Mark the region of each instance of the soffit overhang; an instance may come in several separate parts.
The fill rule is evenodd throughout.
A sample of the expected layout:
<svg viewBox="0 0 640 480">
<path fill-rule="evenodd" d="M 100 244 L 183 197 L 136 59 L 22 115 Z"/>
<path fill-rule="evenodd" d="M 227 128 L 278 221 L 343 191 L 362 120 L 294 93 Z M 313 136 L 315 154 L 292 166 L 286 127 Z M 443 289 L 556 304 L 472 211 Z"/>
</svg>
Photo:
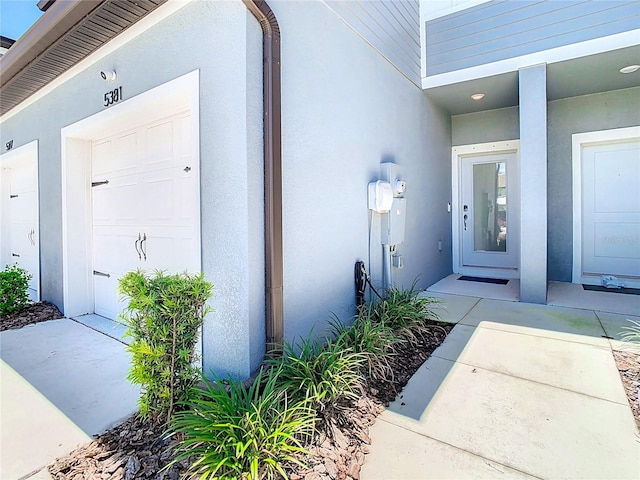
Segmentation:
<svg viewBox="0 0 640 480">
<path fill-rule="evenodd" d="M 0 59 L 0 116 L 5 114 L 92 53 L 167 1 L 168 0 L 57 0 L 46 12 Z"/>
</svg>

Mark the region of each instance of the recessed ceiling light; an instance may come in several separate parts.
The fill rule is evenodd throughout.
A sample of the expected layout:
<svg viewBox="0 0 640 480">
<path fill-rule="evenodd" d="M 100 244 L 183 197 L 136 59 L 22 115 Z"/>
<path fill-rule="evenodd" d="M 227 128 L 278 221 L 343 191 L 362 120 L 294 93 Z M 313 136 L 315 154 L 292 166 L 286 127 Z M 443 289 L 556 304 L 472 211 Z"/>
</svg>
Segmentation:
<svg viewBox="0 0 640 480">
<path fill-rule="evenodd" d="M 639 70 L 640 69 L 640 65 L 636 65 L 629 65 L 624 67 L 619 70 L 621 72 L 619 73 L 627 74 L 635 72 Z"/>
<path fill-rule="evenodd" d="M 471 94 L 471 98 L 476 101 L 482 100 L 485 96 L 485 94 L 483 93 L 476 93 L 472 95 Z"/>
</svg>

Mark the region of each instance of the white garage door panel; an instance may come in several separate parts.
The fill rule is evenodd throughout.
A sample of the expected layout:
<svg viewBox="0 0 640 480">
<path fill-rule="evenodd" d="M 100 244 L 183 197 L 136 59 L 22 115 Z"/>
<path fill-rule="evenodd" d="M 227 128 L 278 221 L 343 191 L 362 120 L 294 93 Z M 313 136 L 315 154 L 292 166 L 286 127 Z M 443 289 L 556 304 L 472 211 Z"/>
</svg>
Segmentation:
<svg viewBox="0 0 640 480">
<path fill-rule="evenodd" d="M 102 316 L 113 319 L 117 319 L 119 314 L 127 305 L 126 301 L 121 300 L 117 291 L 118 285 L 118 279 L 113 276 L 109 277 L 94 276 L 95 306 L 95 313 Z"/>
<path fill-rule="evenodd" d="M 131 265 L 139 261 L 138 254 L 136 249 L 138 237 L 137 231 L 128 227 L 96 226 L 94 230 L 93 243 L 94 241 L 94 269 L 106 273 L 112 274 L 119 277 L 129 269 Z"/>
<path fill-rule="evenodd" d="M 92 189 L 94 206 L 93 211 L 94 225 L 100 225 L 137 224 L 139 215 L 138 209 L 140 202 L 140 197 L 137 183 L 135 183 L 135 179 L 127 178 L 127 183 L 118 182 L 118 179 L 110 181 L 109 185 L 100 185 Z"/>
<path fill-rule="evenodd" d="M 37 299 L 39 276 L 39 254 L 37 226 L 37 196 L 36 189 L 37 185 L 36 166 L 32 163 L 18 164 L 10 170 L 9 231 L 9 243 L 10 249 L 8 263 L 16 263 L 30 273 L 32 277 L 29 283 L 30 294 Z"/>
<path fill-rule="evenodd" d="M 11 178 L 10 182 L 11 194 L 17 194 L 30 191 L 34 192 L 36 187 L 35 182 L 36 175 L 35 166 L 31 165 L 23 165 L 11 169 Z"/>
<path fill-rule="evenodd" d="M 582 267 L 584 275 L 611 275 L 630 278 L 640 278 L 640 140 L 612 144 L 587 146 L 583 148 L 582 159 L 583 263 Z"/>
<path fill-rule="evenodd" d="M 195 272 L 200 271 L 200 252 L 194 248 L 196 240 L 190 227 L 150 227 L 142 234 L 146 235 L 146 240 L 143 245 L 143 249 L 146 256 L 146 261 L 143 261 L 143 268 L 147 270 L 156 270 L 154 269 L 166 270 L 170 273 L 177 273 L 186 271 Z"/>
<path fill-rule="evenodd" d="M 138 269 L 147 271 L 162 270 L 172 273 L 187 271 L 200 272 L 199 205 L 199 171 L 191 157 L 189 117 L 184 114 L 133 129 L 95 143 L 91 158 L 98 164 L 92 175 L 94 182 L 109 180 L 109 184 L 92 187 L 94 224 L 93 235 L 94 269 L 109 276 L 94 276 L 95 312 L 115 319 L 124 306 L 117 298 L 118 279 L 128 272 Z"/>
<path fill-rule="evenodd" d="M 142 190 L 144 199 L 156 199 L 152 202 L 146 200 L 142 205 L 144 216 L 149 225 L 156 225 L 160 226 L 169 225 L 191 225 L 198 220 L 199 214 L 198 203 L 197 175 L 189 165 L 188 172 L 184 171 L 185 167 L 176 167 L 148 173 Z"/>
<path fill-rule="evenodd" d="M 36 200 L 37 202 L 35 191 L 27 192 L 21 191 L 23 192 L 18 193 L 16 197 L 10 198 L 12 214 L 11 219 L 12 223 L 27 223 L 32 224 L 35 222 L 37 209 Z M 12 195 L 16 195 L 13 192 Z"/>
<path fill-rule="evenodd" d="M 150 127 L 146 129 L 146 137 L 147 145 L 145 159 L 145 164 L 152 169 L 164 168 L 173 165 L 176 160 L 174 153 L 174 145 L 178 140 L 175 135 L 173 121 Z"/>
</svg>

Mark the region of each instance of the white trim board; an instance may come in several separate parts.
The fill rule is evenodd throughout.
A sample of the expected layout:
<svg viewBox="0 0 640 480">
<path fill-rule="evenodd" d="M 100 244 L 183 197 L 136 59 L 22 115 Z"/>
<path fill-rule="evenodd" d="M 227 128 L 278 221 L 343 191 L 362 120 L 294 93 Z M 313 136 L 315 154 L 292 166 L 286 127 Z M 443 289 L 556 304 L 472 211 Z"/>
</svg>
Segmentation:
<svg viewBox="0 0 640 480">
<path fill-rule="evenodd" d="M 582 275 L 582 162 L 582 150 L 583 146 L 599 145 L 640 138 L 640 126 L 622 128 L 582 133 L 572 135 L 572 194 L 573 206 L 573 258 L 572 283 L 587 283 Z"/>
<path fill-rule="evenodd" d="M 467 156 L 489 154 L 503 152 L 515 152 L 519 159 L 520 140 L 514 140 L 457 146 L 452 147 L 452 213 L 451 217 L 452 225 L 452 268 L 454 273 L 477 276 L 509 278 L 519 278 L 519 270 L 495 268 L 463 267 L 461 263 L 461 238 L 459 224 L 458 220 L 461 203 L 461 180 L 460 176 L 461 172 L 461 158 Z"/>
<path fill-rule="evenodd" d="M 13 167 L 13 166 L 23 162 L 29 162 L 35 165 L 36 207 L 36 231 L 38 251 L 38 259 L 40 258 L 40 229 L 39 202 L 38 139 L 16 148 L 0 155 L 0 190 L 3 194 L 0 197 L 0 221 L 3 225 L 8 215 L 8 204 L 5 198 L 4 192 L 9 188 L 9 177 L 3 173 L 4 169 Z M 0 231 L 0 258 L 4 257 L 8 252 L 4 252 L 9 242 L 7 235 L 8 229 L 3 227 Z M 39 301 L 41 297 L 40 261 L 38 260 L 38 266 L 34 275 L 36 276 L 36 292 L 34 300 Z M 0 269 L 4 269 L 4 265 L 0 265 Z"/>
<path fill-rule="evenodd" d="M 199 170 L 200 163 L 199 144 L 199 71 L 195 70 L 176 79 L 156 87 L 64 128 L 61 130 L 62 192 L 63 287 L 64 313 L 68 318 L 93 312 L 91 219 L 90 154 L 90 141 L 183 111 L 189 111 L 191 115 L 191 148 L 193 159 L 193 168 Z"/>
<path fill-rule="evenodd" d="M 516 71 L 523 68 L 544 63 L 550 64 L 628 47 L 638 45 L 640 36 L 640 29 L 630 31 L 546 50 L 463 69 L 430 76 L 423 76 L 422 81 L 422 88 L 427 89 L 493 76 Z"/>
</svg>

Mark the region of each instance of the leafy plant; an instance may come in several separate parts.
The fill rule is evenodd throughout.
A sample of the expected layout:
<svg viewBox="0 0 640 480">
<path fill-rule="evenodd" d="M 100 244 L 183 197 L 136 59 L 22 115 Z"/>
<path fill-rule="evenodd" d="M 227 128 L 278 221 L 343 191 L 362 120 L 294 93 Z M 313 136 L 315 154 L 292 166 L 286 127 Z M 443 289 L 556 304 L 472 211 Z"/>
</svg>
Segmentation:
<svg viewBox="0 0 640 480">
<path fill-rule="evenodd" d="M 278 377 L 278 383 L 280 388 L 287 391 L 295 401 L 311 401 L 318 411 L 322 411 L 328 404 L 335 403 L 342 398 L 356 398 L 362 384 L 361 368 L 367 357 L 361 353 L 355 353 L 349 348 L 345 349 L 343 343 L 331 339 L 325 346 L 317 340 L 312 340 L 313 331 L 308 338 L 303 339 L 299 345 L 295 345 L 285 342 L 282 356 L 269 359 L 268 363 L 277 368 L 281 368 L 282 372 Z"/>
<path fill-rule="evenodd" d="M 32 276 L 29 272 L 22 268 L 17 264 L 11 265 L 6 265 L 3 271 L 0 271 L 0 314 L 5 315 L 22 309 L 29 304 L 29 298 L 28 294 L 29 282 Z"/>
<path fill-rule="evenodd" d="M 623 341 L 624 341 L 636 344 L 640 344 L 640 322 L 635 321 L 633 320 L 627 319 L 631 324 L 631 326 L 622 327 L 623 332 L 621 337 Z"/>
<path fill-rule="evenodd" d="M 194 348 L 198 338 L 198 330 L 209 309 L 204 307 L 212 292 L 212 285 L 204 279 L 204 274 L 192 275 L 186 274 L 166 275 L 158 270 L 152 278 L 140 270 L 127 273 L 119 282 L 119 292 L 129 298 L 128 306 L 121 316 L 128 326 L 127 334 L 133 339 L 127 350 L 132 353 L 132 366 L 128 375 L 129 380 L 143 387 L 139 402 L 140 412 L 144 418 L 152 417 L 153 421 L 169 420 L 178 402 L 186 400 L 189 389 L 196 383 L 199 377 L 197 369 L 192 365 L 194 358 Z"/>
<path fill-rule="evenodd" d="M 415 343 L 419 336 L 423 336 L 428 333 L 427 320 L 435 320 L 439 318 L 432 307 L 440 301 L 430 297 L 420 296 L 420 291 L 416 289 L 416 282 L 408 289 L 393 287 L 388 289 L 384 298 L 373 305 L 370 313 L 374 321 L 390 328 L 397 334 L 407 338 L 411 343 Z"/>
<path fill-rule="evenodd" d="M 185 404 L 191 409 L 176 413 L 170 434 L 182 434 L 182 440 L 178 445 L 178 453 L 175 462 L 188 458 L 196 458 L 190 468 L 190 474 L 205 479 L 237 479 L 256 480 L 265 478 L 269 479 L 287 477 L 282 464 L 289 462 L 304 466 L 297 457 L 297 453 L 306 453 L 303 447 L 304 441 L 313 435 L 315 423 L 315 413 L 307 402 L 291 403 L 286 392 L 279 387 L 282 370 L 273 367 L 267 374 L 260 371 L 251 386 L 247 387 L 240 381 L 228 379 L 228 388 L 219 380 L 214 383 L 205 381 L 205 386 L 193 389 L 190 395 L 192 399 Z"/>
<path fill-rule="evenodd" d="M 376 379 L 388 378 L 392 376 L 392 370 L 388 358 L 392 355 L 391 346 L 401 341 L 394 333 L 392 329 L 383 323 L 377 323 L 372 319 L 372 306 L 362 306 L 352 325 L 348 326 L 335 316 L 330 322 L 338 344 L 344 349 L 348 349 L 365 357 L 364 367 L 368 376 Z"/>
</svg>

